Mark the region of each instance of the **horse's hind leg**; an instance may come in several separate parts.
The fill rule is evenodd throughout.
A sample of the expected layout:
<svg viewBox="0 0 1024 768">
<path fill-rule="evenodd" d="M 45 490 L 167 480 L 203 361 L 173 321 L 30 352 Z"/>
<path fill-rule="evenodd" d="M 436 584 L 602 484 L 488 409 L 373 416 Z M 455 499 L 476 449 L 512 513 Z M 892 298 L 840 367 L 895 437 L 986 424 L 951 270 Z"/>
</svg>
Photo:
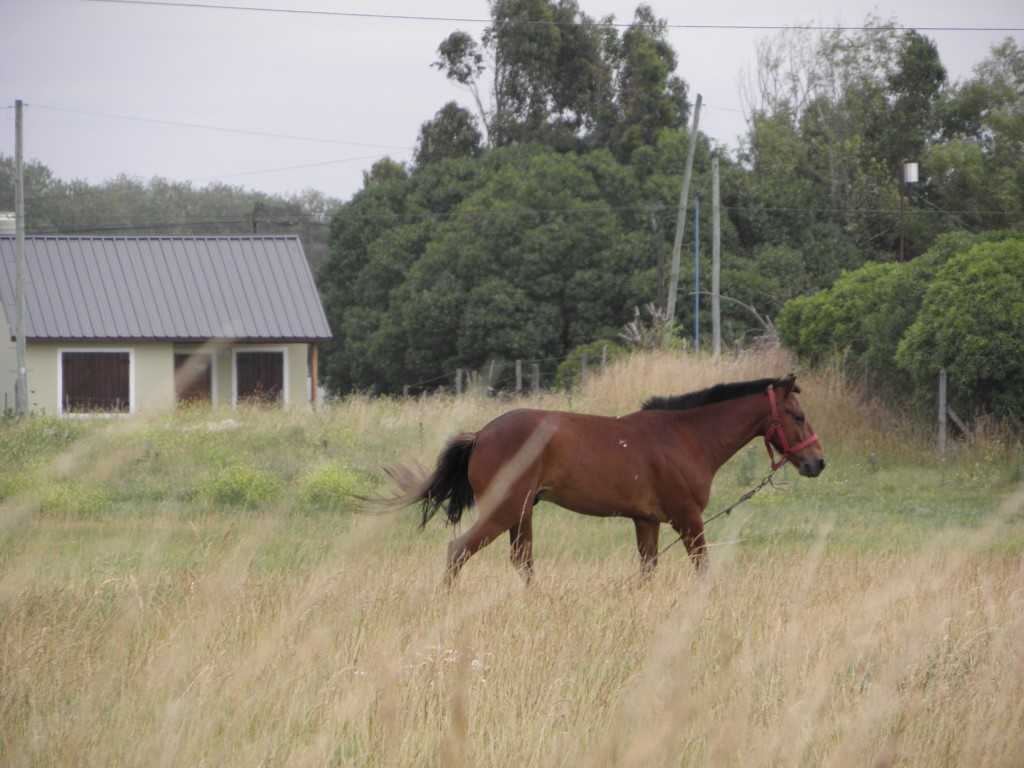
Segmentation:
<svg viewBox="0 0 1024 768">
<path fill-rule="evenodd" d="M 536 497 L 536 491 L 531 489 L 521 495 L 527 500 L 521 504 L 516 500 L 521 497 L 518 491 L 510 494 L 488 513 L 482 509 L 479 519 L 466 533 L 450 542 L 448 549 L 448 561 L 445 582 L 448 587 L 452 584 L 466 560 L 506 531 L 510 531 L 512 547 L 511 560 L 528 584 L 532 576 L 533 567 L 532 544 L 532 510 L 528 503 Z"/>
<path fill-rule="evenodd" d="M 531 583 L 533 576 L 532 529 L 532 514 L 527 513 L 520 521 L 509 529 L 511 549 L 511 561 L 527 585 Z"/>
<path fill-rule="evenodd" d="M 642 572 L 646 575 L 653 573 L 657 560 L 658 545 L 660 524 L 655 521 L 634 519 L 637 545 L 640 555 Z"/>
<path fill-rule="evenodd" d="M 481 518 L 464 534 L 452 540 L 448 546 L 448 552 L 447 567 L 444 581 L 445 587 L 451 587 L 465 562 L 474 554 L 500 536 L 507 528 L 488 518 Z"/>
</svg>

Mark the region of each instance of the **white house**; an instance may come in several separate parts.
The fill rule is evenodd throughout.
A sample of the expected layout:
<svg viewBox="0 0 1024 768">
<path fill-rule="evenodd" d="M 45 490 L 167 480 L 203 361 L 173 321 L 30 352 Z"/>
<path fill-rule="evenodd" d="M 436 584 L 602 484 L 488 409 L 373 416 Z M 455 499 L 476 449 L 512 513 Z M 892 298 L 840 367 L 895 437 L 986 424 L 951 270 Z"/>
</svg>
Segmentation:
<svg viewBox="0 0 1024 768">
<path fill-rule="evenodd" d="M 300 242 L 297 237 L 58 237 L 25 237 L 26 361 L 30 410 L 63 413 L 125 413 L 166 408 L 183 401 L 200 400 L 230 406 L 250 397 L 290 405 L 309 402 L 316 392 L 317 345 L 332 336 Z M 9 330 L 0 337 L 0 409 L 14 408 L 16 380 L 15 237 L 0 237 L 0 331 Z"/>
</svg>

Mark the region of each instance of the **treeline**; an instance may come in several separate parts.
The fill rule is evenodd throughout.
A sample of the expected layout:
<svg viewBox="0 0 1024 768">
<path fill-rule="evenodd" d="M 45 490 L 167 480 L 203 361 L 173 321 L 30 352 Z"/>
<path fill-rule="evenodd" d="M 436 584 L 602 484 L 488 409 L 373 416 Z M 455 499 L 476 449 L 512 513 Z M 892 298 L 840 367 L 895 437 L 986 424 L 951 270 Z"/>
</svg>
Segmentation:
<svg viewBox="0 0 1024 768">
<path fill-rule="evenodd" d="M 155 178 L 145 181 L 124 174 L 100 184 L 91 184 L 82 180 L 66 181 L 54 177 L 50 169 L 41 163 L 30 161 L 24 166 L 26 232 L 31 235 L 204 235 L 299 234 L 312 267 L 317 270 L 326 258 L 328 226 L 331 217 L 341 206 L 341 201 L 331 199 L 314 190 L 287 197 L 276 196 L 218 183 L 196 188 L 191 183 Z M 13 157 L 0 154 L 0 211 L 14 211 L 15 164 Z"/>
<path fill-rule="evenodd" d="M 676 60 L 663 23 L 642 5 L 628 27 L 590 19 L 572 1 L 500 0 L 492 3 L 492 23 L 479 38 L 455 31 L 439 45 L 438 70 L 470 89 L 475 110 L 447 103 L 422 127 L 413 164 L 382 160 L 366 173 L 364 187 L 333 217 L 329 257 L 317 276 L 335 337 L 325 351 L 323 369 L 333 390 L 398 392 L 407 383 L 448 377 L 458 368 L 478 369 L 491 359 L 565 359 L 577 347 L 603 339 L 616 344 L 635 307 L 664 307 L 666 263 L 671 252 L 690 121 L 690 88 L 674 73 Z M 680 297 L 695 291 L 695 210 L 699 206 L 700 290 L 709 290 L 711 235 L 710 167 L 716 157 L 721 167 L 722 264 L 723 330 L 726 344 L 756 336 L 788 301 L 830 287 L 844 271 L 899 260 L 901 239 L 908 261 L 922 255 L 943 233 L 1018 228 L 1024 223 L 1024 146 L 1022 142 L 1024 54 L 1012 39 L 995 48 L 968 82 L 949 83 L 934 43 L 919 33 L 870 19 L 858 31 L 791 30 L 761 45 L 748 95 L 749 125 L 737 154 L 699 135 L 680 280 Z M 696 302 L 680 298 L 675 319 L 677 343 L 693 335 Z M 898 180 L 905 159 L 919 163 L 920 182 L 901 188 Z"/>
</svg>

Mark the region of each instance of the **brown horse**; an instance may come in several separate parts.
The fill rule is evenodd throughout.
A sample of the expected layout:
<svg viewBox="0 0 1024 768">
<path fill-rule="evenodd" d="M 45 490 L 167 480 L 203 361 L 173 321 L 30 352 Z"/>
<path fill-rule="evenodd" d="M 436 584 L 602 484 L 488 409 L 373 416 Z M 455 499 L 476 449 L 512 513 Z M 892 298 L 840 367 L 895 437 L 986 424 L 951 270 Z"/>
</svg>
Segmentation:
<svg viewBox="0 0 1024 768">
<path fill-rule="evenodd" d="M 794 375 L 784 378 L 725 384 L 682 396 L 650 399 L 639 411 L 618 418 L 521 408 L 500 416 L 476 432 L 455 436 L 440 455 L 435 472 L 417 484 L 406 470 L 390 471 L 403 492 L 395 501 L 400 505 L 422 504 L 422 526 L 443 507 L 450 524 L 459 523 L 465 509 L 479 502 L 479 517 L 466 532 L 449 542 L 446 581 L 450 586 L 468 558 L 508 530 L 510 536 L 512 562 L 528 584 L 533 574 L 532 511 L 541 499 L 585 515 L 627 517 L 633 521 L 643 570 L 650 571 L 656 563 L 660 523 L 668 523 L 680 536 L 699 571 L 707 560 L 702 514 L 707 504 L 715 472 L 752 439 L 763 435 L 774 469 L 788 460 L 806 477 L 817 477 L 826 466 L 821 445 L 797 401 Z M 773 448 L 782 454 L 775 462 Z"/>
</svg>

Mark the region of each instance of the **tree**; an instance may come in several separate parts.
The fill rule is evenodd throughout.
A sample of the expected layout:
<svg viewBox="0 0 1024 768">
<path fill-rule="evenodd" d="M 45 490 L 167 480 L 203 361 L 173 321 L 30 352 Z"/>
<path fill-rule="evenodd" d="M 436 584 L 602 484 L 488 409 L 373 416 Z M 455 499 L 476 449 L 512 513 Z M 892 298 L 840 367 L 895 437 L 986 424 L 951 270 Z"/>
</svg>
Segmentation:
<svg viewBox="0 0 1024 768">
<path fill-rule="evenodd" d="M 494 358 L 550 359 L 549 369 L 574 346 L 614 333 L 633 304 L 650 297 L 650 286 L 634 277 L 651 255 L 650 243 L 638 250 L 620 227 L 633 213 L 609 210 L 605 194 L 616 200 L 630 189 L 639 194 L 639 186 L 608 152 L 563 155 L 539 144 L 494 149 L 477 159 L 444 161 L 417 169 L 408 179 L 363 189 L 334 221 L 332 257 L 318 276 L 335 339 L 325 349 L 323 366 L 332 388 L 401 391 L 402 385 L 431 380 L 448 380 L 456 368 L 475 368 Z"/>
<path fill-rule="evenodd" d="M 485 29 L 480 44 L 463 31 L 454 32 L 439 45 L 440 58 L 435 64 L 446 76 L 470 89 L 487 131 L 490 146 L 497 147 L 540 138 L 549 125 L 565 121 L 576 127 L 583 116 L 574 110 L 580 91 L 590 91 L 586 78 L 593 72 L 597 47 L 577 30 L 578 7 L 572 0 L 553 3 L 546 0 L 491 0 L 492 25 Z M 485 71 L 488 56 L 492 75 L 489 97 L 490 107 L 485 107 L 480 79 Z"/>
<path fill-rule="evenodd" d="M 375 241 L 402 225 L 407 192 L 405 180 L 398 176 L 389 183 L 383 181 L 367 184 L 331 219 L 328 238 L 329 252 L 316 276 L 325 312 L 332 330 L 332 339 L 323 346 L 321 371 L 328 387 L 340 391 L 369 386 L 373 381 L 373 368 L 363 364 L 361 358 L 369 354 L 370 342 L 365 338 L 377 328 L 379 319 L 383 311 L 382 307 L 367 307 L 358 277 L 380 251 L 373 251 Z M 362 311 L 357 321 L 348 315 L 361 309 L 373 309 L 374 315 Z"/>
<path fill-rule="evenodd" d="M 369 171 L 363 171 L 363 188 L 385 185 L 390 183 L 404 180 L 408 178 L 408 170 L 404 163 L 396 161 L 389 157 L 384 157 L 373 164 Z"/>
<path fill-rule="evenodd" d="M 990 55 L 976 67 L 974 77 L 951 88 L 942 101 L 941 138 L 930 147 L 924 159 L 936 183 L 928 189 L 929 198 L 937 209 L 952 212 L 943 219 L 946 228 L 967 227 L 978 230 L 1021 226 L 1024 222 L 1024 108 L 1024 49 L 1011 38 L 992 48 Z"/>
<path fill-rule="evenodd" d="M 612 108 L 600 114 L 597 139 L 614 152 L 620 161 L 627 162 L 638 147 L 655 145 L 661 131 L 683 127 L 688 119 L 687 87 L 684 81 L 674 74 L 677 62 L 676 54 L 666 40 L 667 22 L 656 18 L 648 5 L 639 5 L 633 23 L 624 32 L 620 41 L 612 47 L 611 64 L 616 76 L 615 100 Z"/>
<path fill-rule="evenodd" d="M 836 234 L 853 245 L 860 260 L 886 260 L 895 251 L 898 238 L 898 175 L 902 159 L 916 159 L 932 138 L 938 125 L 937 106 L 946 77 L 933 42 L 913 31 L 902 31 L 870 17 L 859 32 L 832 31 L 816 34 L 797 29 L 759 47 L 757 85 L 749 87 L 750 132 L 741 160 L 748 164 L 757 185 L 754 196 L 783 198 L 804 211 L 804 216 L 829 222 Z M 926 242 L 916 238 L 912 243 L 916 253 L 926 249 Z"/>
<path fill-rule="evenodd" d="M 886 163 L 887 168 L 895 168 L 904 160 L 913 161 L 922 157 L 925 150 L 939 129 L 940 117 L 938 105 L 948 78 L 934 42 L 913 30 L 907 30 L 899 37 L 893 69 L 886 76 L 886 108 L 876 118 L 878 126 L 874 134 L 876 143 L 871 151 Z"/>
<path fill-rule="evenodd" d="M 639 5 L 633 22 L 619 38 L 610 16 L 599 23 L 581 13 L 575 0 L 494 0 L 491 4 L 492 25 L 486 28 L 479 43 L 463 30 L 454 32 L 441 42 L 435 67 L 470 90 L 492 149 L 517 143 L 542 142 L 563 151 L 585 148 L 608 147 L 623 161 L 638 147 L 654 145 L 660 131 L 685 125 L 688 113 L 686 84 L 673 73 L 677 57 L 666 39 L 666 22 L 656 19 L 649 6 Z M 489 85 L 483 78 L 490 73 Z"/>
<path fill-rule="evenodd" d="M 808 296 L 795 298 L 786 304 L 778 317 L 777 326 L 783 343 L 813 365 L 825 363 L 837 356 L 842 357 L 851 370 L 870 375 L 876 392 L 902 400 L 913 385 L 906 373 L 896 362 L 896 351 L 908 327 L 917 319 L 924 295 L 938 270 L 953 257 L 968 250 L 979 242 L 979 238 L 965 233 L 942 236 L 926 254 L 906 263 L 868 264 L 857 270 L 845 273 L 829 288 Z"/>
</svg>

